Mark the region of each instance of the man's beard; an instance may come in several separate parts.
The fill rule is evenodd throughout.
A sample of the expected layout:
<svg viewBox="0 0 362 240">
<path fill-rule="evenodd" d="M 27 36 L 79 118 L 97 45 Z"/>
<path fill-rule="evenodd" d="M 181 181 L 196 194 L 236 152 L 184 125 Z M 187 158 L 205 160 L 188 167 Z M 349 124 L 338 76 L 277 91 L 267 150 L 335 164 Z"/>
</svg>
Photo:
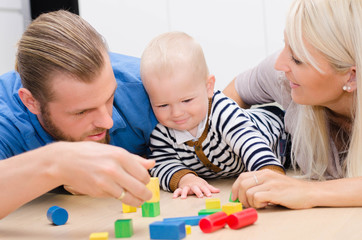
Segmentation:
<svg viewBox="0 0 362 240">
<path fill-rule="evenodd" d="M 41 109 L 42 118 L 43 122 L 43 127 L 55 140 L 60 141 L 66 141 L 70 142 L 83 141 L 86 136 L 98 134 L 106 130 L 107 130 L 105 138 L 95 142 L 109 144 L 110 140 L 110 138 L 109 129 L 97 128 L 93 130 L 94 131 L 88 133 L 83 137 L 79 138 L 81 139 L 76 139 L 70 136 L 63 133 L 54 123 L 50 117 L 50 114 L 48 110 L 47 106 L 42 106 Z"/>
</svg>

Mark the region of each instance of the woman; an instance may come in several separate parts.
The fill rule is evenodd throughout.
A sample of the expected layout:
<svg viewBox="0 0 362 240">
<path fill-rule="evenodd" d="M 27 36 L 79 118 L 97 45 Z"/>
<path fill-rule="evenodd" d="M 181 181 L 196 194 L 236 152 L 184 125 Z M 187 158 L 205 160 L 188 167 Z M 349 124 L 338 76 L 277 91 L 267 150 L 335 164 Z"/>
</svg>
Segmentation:
<svg viewBox="0 0 362 240">
<path fill-rule="evenodd" d="M 362 74 L 360 70 L 362 61 L 362 1 L 358 0 L 335 1 L 331 0 L 295 0 L 291 6 L 287 18 L 285 32 L 285 47 L 279 54 L 268 58 L 255 68 L 236 77 L 225 90 L 225 94 L 231 97 L 242 106 L 272 102 L 277 102 L 283 106 L 286 111 L 285 121 L 286 127 L 292 138 L 292 164 L 300 169 L 304 177 L 320 181 L 309 181 L 289 177 L 266 170 L 241 174 L 232 187 L 233 200 L 238 198 L 246 207 L 250 206 L 258 208 L 271 204 L 279 204 L 293 209 L 309 208 L 317 206 L 362 206 L 362 148 L 358 145 L 362 145 L 362 94 L 358 89 L 362 89 Z"/>
</svg>

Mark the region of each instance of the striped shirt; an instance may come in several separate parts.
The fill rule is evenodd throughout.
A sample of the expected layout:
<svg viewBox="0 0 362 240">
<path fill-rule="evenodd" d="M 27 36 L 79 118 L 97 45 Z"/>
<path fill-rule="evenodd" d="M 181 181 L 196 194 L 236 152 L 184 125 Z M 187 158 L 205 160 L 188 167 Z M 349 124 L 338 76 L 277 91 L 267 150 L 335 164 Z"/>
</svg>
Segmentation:
<svg viewBox="0 0 362 240">
<path fill-rule="evenodd" d="M 203 178 L 234 177 L 245 171 L 254 171 L 267 166 L 277 166 L 284 169 L 281 163 L 281 157 L 279 145 L 281 139 L 284 134 L 284 124 L 282 119 L 277 115 L 269 111 L 259 108 L 243 110 L 237 104 L 219 91 L 216 91 L 212 99 L 207 124 L 204 130 L 205 138 L 199 145 L 195 145 L 184 143 L 178 144 L 176 140 L 174 130 L 158 124 L 151 135 L 150 144 L 151 154 L 149 158 L 156 160 L 156 165 L 151 170 L 151 175 L 159 178 L 162 189 L 173 192 L 175 188 L 170 187 L 170 183 L 175 173 L 184 170 L 192 171 Z M 202 159 L 200 156 L 200 147 L 201 145 Z M 279 108 L 275 107 L 282 113 L 284 113 Z"/>
</svg>

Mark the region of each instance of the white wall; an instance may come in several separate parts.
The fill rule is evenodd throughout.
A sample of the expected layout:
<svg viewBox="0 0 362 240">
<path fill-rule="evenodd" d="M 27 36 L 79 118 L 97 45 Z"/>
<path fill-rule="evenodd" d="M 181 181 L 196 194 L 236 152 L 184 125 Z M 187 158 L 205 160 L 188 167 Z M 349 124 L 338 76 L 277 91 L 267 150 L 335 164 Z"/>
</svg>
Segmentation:
<svg viewBox="0 0 362 240">
<path fill-rule="evenodd" d="M 186 32 L 195 38 L 202 46 L 209 66 L 210 72 L 216 76 L 216 88 L 221 90 L 240 72 L 256 64 L 267 55 L 283 47 L 283 34 L 285 14 L 292 0 L 101 0 L 79 0 L 80 15 L 92 24 L 107 40 L 111 51 L 118 52 L 134 56 L 140 57 L 144 48 L 151 39 L 161 33 L 174 30 Z"/>
<path fill-rule="evenodd" d="M 1 34 L 0 43 L 0 75 L 10 70 L 13 70 L 15 61 L 16 45 L 22 34 L 24 30 L 24 26 L 28 20 L 29 14 L 24 13 L 24 11 L 29 11 L 29 5 L 27 1 L 19 0 L 0 0 L 0 30 Z"/>
<path fill-rule="evenodd" d="M 80 15 L 94 26 L 107 40 L 111 51 L 140 57 L 145 46 L 152 38 L 161 33 L 174 30 L 186 32 L 195 38 L 203 47 L 210 72 L 216 76 L 216 88 L 221 90 L 240 72 L 255 65 L 267 55 L 283 47 L 283 31 L 285 14 L 289 5 L 292 0 L 79 0 Z M 15 60 L 16 44 L 22 33 L 26 24 L 29 5 L 27 0 L 0 0 L 0 30 L 2 34 L 0 41 L 0 74 L 13 69 Z"/>
</svg>

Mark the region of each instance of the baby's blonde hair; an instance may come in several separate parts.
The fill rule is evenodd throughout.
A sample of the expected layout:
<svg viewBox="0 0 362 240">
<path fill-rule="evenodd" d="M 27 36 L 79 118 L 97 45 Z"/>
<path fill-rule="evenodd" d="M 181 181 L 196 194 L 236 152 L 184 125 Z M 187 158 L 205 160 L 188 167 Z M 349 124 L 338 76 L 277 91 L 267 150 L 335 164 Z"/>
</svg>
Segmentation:
<svg viewBox="0 0 362 240">
<path fill-rule="evenodd" d="M 198 76 L 202 79 L 206 79 L 209 73 L 203 51 L 199 43 L 195 41 L 192 37 L 185 33 L 181 32 L 168 32 L 160 35 L 155 38 L 148 44 L 143 53 L 141 59 L 141 64 L 140 69 L 142 81 L 145 81 L 147 74 L 151 72 L 154 74 L 170 75 L 180 66 L 182 66 Z"/>
</svg>

